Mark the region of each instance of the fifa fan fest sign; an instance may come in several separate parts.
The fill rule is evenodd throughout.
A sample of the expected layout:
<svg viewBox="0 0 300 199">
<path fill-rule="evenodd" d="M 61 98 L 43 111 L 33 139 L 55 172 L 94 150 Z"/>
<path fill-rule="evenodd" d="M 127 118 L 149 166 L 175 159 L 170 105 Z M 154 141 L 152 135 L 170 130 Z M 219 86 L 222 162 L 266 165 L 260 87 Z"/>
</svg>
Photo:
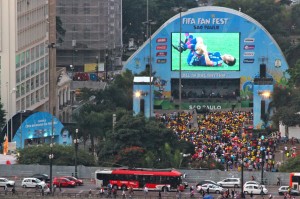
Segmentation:
<svg viewBox="0 0 300 199">
<path fill-rule="evenodd" d="M 164 23 L 126 62 L 124 69 L 129 69 L 135 74 L 142 73 L 151 60 L 152 72 L 155 74 L 153 84 L 153 99 L 155 108 L 162 109 L 174 109 L 172 102 L 174 90 L 178 89 L 178 79 L 198 82 L 196 80 L 237 80 L 236 86 L 239 91 L 240 100 L 256 102 L 253 98 L 260 95 L 254 94 L 254 80 L 259 77 L 262 70 L 260 65 L 265 64 L 265 77 L 273 80 L 272 85 L 282 87 L 287 86 L 287 79 L 286 72 L 288 65 L 282 52 L 277 43 L 265 28 L 254 19 L 239 11 L 227 8 L 210 6 L 194 8 L 176 15 Z M 181 109 L 186 109 L 205 106 L 214 107 L 231 108 L 222 102 L 206 103 L 199 102 L 182 102 Z M 145 109 L 149 108 L 149 104 L 145 104 Z M 136 113 L 140 110 L 134 110 Z"/>
</svg>

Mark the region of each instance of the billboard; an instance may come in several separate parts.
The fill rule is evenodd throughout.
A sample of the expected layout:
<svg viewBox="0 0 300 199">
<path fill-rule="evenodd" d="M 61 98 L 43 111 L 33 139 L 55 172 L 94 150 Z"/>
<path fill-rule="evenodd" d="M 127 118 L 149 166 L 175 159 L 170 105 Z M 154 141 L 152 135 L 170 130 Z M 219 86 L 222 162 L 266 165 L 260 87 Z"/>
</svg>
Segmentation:
<svg viewBox="0 0 300 199">
<path fill-rule="evenodd" d="M 172 49 L 171 60 L 171 70 L 176 71 L 180 70 L 180 63 L 181 65 L 181 71 L 202 71 L 200 70 L 208 71 L 240 71 L 240 33 L 193 33 L 181 33 L 181 38 L 179 33 L 172 33 L 171 36 Z M 207 56 L 203 54 L 204 50 L 207 52 Z M 180 60 L 180 51 L 181 53 L 181 63 Z M 228 58 L 230 55 L 232 58 Z"/>
</svg>

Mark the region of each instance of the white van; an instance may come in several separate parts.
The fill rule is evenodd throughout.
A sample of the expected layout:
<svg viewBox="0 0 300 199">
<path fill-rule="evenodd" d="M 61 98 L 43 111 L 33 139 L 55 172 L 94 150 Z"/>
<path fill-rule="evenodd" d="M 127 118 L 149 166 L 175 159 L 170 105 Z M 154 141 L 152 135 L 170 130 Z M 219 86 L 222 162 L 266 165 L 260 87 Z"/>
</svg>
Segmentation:
<svg viewBox="0 0 300 199">
<path fill-rule="evenodd" d="M 36 178 L 24 178 L 21 185 L 24 188 L 30 187 L 37 188 L 45 188 L 43 187 L 47 184 L 45 182 L 40 180 Z"/>
</svg>

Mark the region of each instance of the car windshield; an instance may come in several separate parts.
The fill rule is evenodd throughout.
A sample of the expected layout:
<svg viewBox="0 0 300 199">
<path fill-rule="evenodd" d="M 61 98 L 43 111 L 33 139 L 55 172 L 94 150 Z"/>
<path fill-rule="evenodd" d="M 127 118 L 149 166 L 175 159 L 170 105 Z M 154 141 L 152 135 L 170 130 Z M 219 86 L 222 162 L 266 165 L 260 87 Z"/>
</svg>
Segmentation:
<svg viewBox="0 0 300 199">
<path fill-rule="evenodd" d="M 3 181 L 8 182 L 8 180 L 4 178 Z"/>
<path fill-rule="evenodd" d="M 39 183 L 42 181 L 38 179 L 37 180 L 36 178 L 36 182 Z"/>
</svg>

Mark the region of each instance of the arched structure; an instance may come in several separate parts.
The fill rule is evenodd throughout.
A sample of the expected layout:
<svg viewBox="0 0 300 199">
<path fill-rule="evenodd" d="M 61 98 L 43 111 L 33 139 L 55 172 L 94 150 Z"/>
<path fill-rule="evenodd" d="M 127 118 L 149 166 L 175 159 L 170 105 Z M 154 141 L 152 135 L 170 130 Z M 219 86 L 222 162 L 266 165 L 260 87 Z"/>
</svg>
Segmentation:
<svg viewBox="0 0 300 199">
<path fill-rule="evenodd" d="M 135 74 L 142 72 L 148 67 L 153 71 L 154 81 L 141 86 L 140 82 L 134 84 L 134 91 L 146 88 L 145 92 L 151 91 L 151 95 L 142 96 L 145 110 L 145 115 L 149 117 L 153 111 L 149 105 L 153 105 L 154 109 L 199 109 L 206 107 L 212 110 L 230 108 L 253 108 L 255 128 L 260 128 L 265 125 L 262 119 L 268 108 L 271 98 L 261 94 L 268 92 L 272 94 L 274 86 L 284 87 L 287 83 L 286 71 L 289 67 L 277 43 L 263 26 L 251 17 L 241 12 L 228 8 L 208 6 L 196 8 L 178 14 L 167 21 L 127 60 L 124 68 L 130 70 Z M 180 52 L 179 46 L 184 44 L 191 35 L 195 38 L 201 37 L 209 52 L 218 52 L 222 55 L 231 54 L 237 60 L 233 66 L 229 66 L 219 60 L 218 66 L 205 66 L 200 60 L 198 65 L 189 60 L 191 49 L 185 49 Z M 139 99 L 134 98 L 134 113 L 140 113 Z M 178 96 L 180 92 L 182 99 Z M 178 86 L 181 81 L 181 87 Z"/>
</svg>

